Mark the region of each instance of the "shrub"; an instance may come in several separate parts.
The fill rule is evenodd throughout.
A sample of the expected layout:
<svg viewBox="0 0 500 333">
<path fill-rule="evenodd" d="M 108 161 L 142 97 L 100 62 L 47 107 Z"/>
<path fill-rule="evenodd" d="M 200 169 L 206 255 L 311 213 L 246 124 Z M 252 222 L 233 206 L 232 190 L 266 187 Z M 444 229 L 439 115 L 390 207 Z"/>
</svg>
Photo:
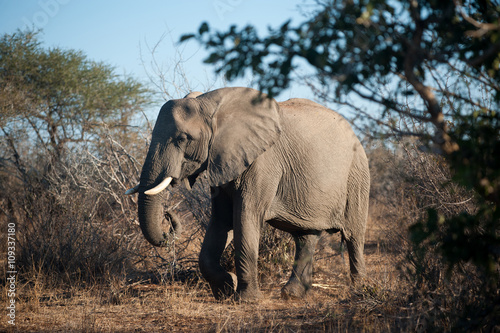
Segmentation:
<svg viewBox="0 0 500 333">
<path fill-rule="evenodd" d="M 368 149 L 371 164 L 372 178 L 372 204 L 381 205 L 386 209 L 380 217 L 390 221 L 390 227 L 387 231 L 390 247 L 401 254 L 399 264 L 401 276 L 408 282 L 412 289 L 406 302 L 413 304 L 412 308 L 416 316 L 422 320 L 424 330 L 439 330 L 455 327 L 474 329 L 486 323 L 491 327 L 498 324 L 497 318 L 500 310 L 497 305 L 498 290 L 486 289 L 487 275 L 470 261 L 449 265 L 448 255 L 443 252 L 450 237 L 454 235 L 454 229 L 462 230 L 463 226 L 459 220 L 469 216 L 474 216 L 479 210 L 477 193 L 453 181 L 454 172 L 444 157 L 422 150 L 418 140 L 397 141 L 390 149 L 378 144 Z M 463 252 L 475 251 L 478 247 L 471 247 L 470 241 L 465 238 Z M 444 223 L 446 218 L 453 223 Z"/>
<path fill-rule="evenodd" d="M 138 255 L 144 252 L 142 236 L 137 226 L 133 224 L 135 209 L 133 202 L 123 197 L 124 184 L 137 167 L 129 155 L 109 141 L 108 149 L 110 154 L 97 157 L 86 151 L 67 157 L 64 162 L 52 162 L 40 157 L 38 163 L 38 170 L 33 168 L 23 174 L 12 168 L 2 168 L 1 177 L 8 185 L 9 190 L 5 191 L 1 201 L 4 214 L 3 219 L 16 223 L 17 229 L 17 258 L 21 275 L 27 276 L 34 272 L 42 272 L 56 282 L 63 281 L 68 283 L 82 280 L 89 281 L 98 280 L 108 273 L 118 273 L 131 268 Z M 10 177 L 18 174 L 22 180 Z"/>
</svg>

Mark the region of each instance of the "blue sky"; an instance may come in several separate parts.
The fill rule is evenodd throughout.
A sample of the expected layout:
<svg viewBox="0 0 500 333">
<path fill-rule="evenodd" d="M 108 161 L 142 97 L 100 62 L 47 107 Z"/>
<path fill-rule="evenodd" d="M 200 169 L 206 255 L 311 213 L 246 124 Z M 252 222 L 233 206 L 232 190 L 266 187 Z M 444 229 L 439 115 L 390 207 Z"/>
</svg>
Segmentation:
<svg viewBox="0 0 500 333">
<path fill-rule="evenodd" d="M 47 47 L 58 47 L 82 50 L 93 60 L 102 61 L 116 67 L 118 73 L 126 73 L 146 82 L 147 78 L 141 59 L 141 48 L 144 61 L 148 63 L 151 59 L 147 46 L 155 45 L 161 38 L 165 36 L 157 51 L 157 59 L 165 64 L 165 69 L 177 59 L 176 52 L 181 52 L 187 77 L 191 84 L 200 91 L 213 72 L 213 68 L 201 63 L 207 52 L 193 41 L 176 50 L 171 41 L 177 41 L 182 34 L 195 32 L 204 20 L 217 30 L 226 30 L 232 23 L 241 26 L 249 23 L 256 26 L 263 35 L 268 26 L 277 27 L 292 17 L 294 23 L 299 23 L 305 19 L 298 6 L 309 3 L 302 0 L 291 1 L 283 0 L 276 1 L 248 0 L 169 1 L 151 0 L 134 1 L 130 0 L 108 0 L 104 1 L 90 0 L 0 0 L 0 34 L 13 33 L 19 28 L 34 27 L 43 29 L 42 40 Z M 285 99 L 291 97 L 310 97 L 307 90 L 297 85 L 279 97 Z M 245 85 L 243 81 L 235 83 Z"/>
</svg>

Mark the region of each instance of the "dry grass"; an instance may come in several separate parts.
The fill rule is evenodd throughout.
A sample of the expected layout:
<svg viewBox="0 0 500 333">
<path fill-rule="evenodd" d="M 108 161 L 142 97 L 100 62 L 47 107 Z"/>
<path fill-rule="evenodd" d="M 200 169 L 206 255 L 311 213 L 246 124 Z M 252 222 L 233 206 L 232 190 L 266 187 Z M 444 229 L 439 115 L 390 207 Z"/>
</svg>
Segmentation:
<svg viewBox="0 0 500 333">
<path fill-rule="evenodd" d="M 434 247 L 425 248 L 423 255 L 417 255 L 408 235 L 408 226 L 425 216 L 427 206 L 442 210 L 474 208 L 442 204 L 464 201 L 462 191 L 437 186 L 448 178 L 445 166 L 439 160 L 416 151 L 397 153 L 379 147 L 370 150 L 372 181 L 371 203 L 365 247 L 367 278 L 364 285 L 355 288 L 350 285 L 348 277 L 347 252 L 340 246 L 340 235 L 324 235 L 317 248 L 313 287 L 305 299 L 284 301 L 280 297 L 280 291 L 290 275 L 294 243 L 288 235 L 266 228 L 262 236 L 259 270 L 264 299 L 254 303 L 216 302 L 198 272 L 197 259 L 209 213 L 209 198 L 205 183 L 197 184 L 191 192 L 175 191 L 167 200 L 185 223 L 183 234 L 165 248 L 157 249 L 146 243 L 133 219 L 136 214 L 133 199 L 122 200 L 122 187 L 118 181 L 105 188 L 113 191 L 112 200 L 93 206 L 93 192 L 101 182 L 90 178 L 83 191 L 70 189 L 53 197 L 58 198 L 67 193 L 65 204 L 33 201 L 39 206 L 16 204 L 14 195 L 0 202 L 2 209 L 1 222 L 15 220 L 18 227 L 19 265 L 20 272 L 17 287 L 16 327 L 10 327 L 5 316 L 0 320 L 0 331 L 39 332 L 323 332 L 368 332 L 451 331 L 470 326 L 475 331 L 493 331 L 499 327 L 500 307 L 486 308 L 477 283 L 479 276 L 472 267 L 465 265 L 448 274 Z M 234 269 L 230 250 L 223 256 L 223 264 L 229 269 Z M 1 261 L 6 259 L 4 235 L 0 234 Z M 0 303 L 7 304 L 6 281 L 4 277 Z M 89 222 L 89 210 L 93 217 Z M 489 311 L 485 318 L 484 309 Z"/>
<path fill-rule="evenodd" d="M 287 280 L 262 279 L 263 299 L 255 303 L 215 302 L 207 285 L 194 277 L 191 281 L 177 282 L 137 276 L 134 280 L 119 276 L 110 277 L 106 283 L 85 286 L 79 285 L 63 288 L 44 288 L 36 279 L 20 286 L 15 330 L 26 332 L 163 332 L 299 332 L 322 331 L 377 331 L 398 330 L 408 328 L 409 322 L 408 312 L 400 304 L 400 296 L 406 289 L 397 270 L 398 255 L 386 247 L 386 232 L 389 226 L 372 219 L 369 224 L 365 249 L 368 277 L 367 284 L 363 288 L 353 289 L 348 282 L 347 252 L 343 257 L 340 247 L 340 237 L 336 235 L 323 237 L 317 252 L 313 288 L 304 300 L 283 301 L 280 297 L 280 289 Z M 3 320 L 1 329 L 9 330 Z M 288 276 L 289 272 L 283 272 L 282 276 Z"/>
</svg>

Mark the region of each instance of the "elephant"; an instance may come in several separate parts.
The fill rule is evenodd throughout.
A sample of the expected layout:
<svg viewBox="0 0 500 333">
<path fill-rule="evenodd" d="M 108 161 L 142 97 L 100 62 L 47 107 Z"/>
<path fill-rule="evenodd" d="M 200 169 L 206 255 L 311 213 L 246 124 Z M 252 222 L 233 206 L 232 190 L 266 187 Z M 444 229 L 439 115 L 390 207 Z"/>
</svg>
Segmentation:
<svg viewBox="0 0 500 333">
<path fill-rule="evenodd" d="M 310 100 L 297 98 L 279 102 L 265 94 L 251 88 L 234 87 L 218 89 L 205 93 L 192 93 L 184 98 L 167 101 L 160 109 L 138 185 L 128 190 L 126 194 L 138 193 L 138 218 L 144 236 L 154 246 L 163 246 L 167 239 L 161 228 L 163 210 L 161 193 L 170 185 L 181 183 L 191 186 L 203 171 L 212 192 L 212 212 L 199 257 L 200 272 L 208 282 L 216 299 L 231 297 L 244 301 L 251 301 L 262 297 L 258 282 L 257 266 L 260 232 L 265 223 L 291 234 L 295 242 L 295 259 L 290 279 L 280 292 L 283 298 L 302 298 L 312 286 L 313 254 L 321 234 L 340 232 L 348 250 L 351 281 L 355 283 L 366 275 L 363 255 L 370 183 L 368 160 L 361 144 L 348 122 L 339 114 Z M 222 268 L 220 261 L 224 248 L 234 239 L 236 275 Z"/>
</svg>

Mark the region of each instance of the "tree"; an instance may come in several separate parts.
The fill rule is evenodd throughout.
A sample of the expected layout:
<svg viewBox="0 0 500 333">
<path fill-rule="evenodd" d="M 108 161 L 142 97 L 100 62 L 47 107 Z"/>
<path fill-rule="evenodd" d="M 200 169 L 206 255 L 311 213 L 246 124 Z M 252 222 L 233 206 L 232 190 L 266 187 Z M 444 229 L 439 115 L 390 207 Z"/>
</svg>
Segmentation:
<svg viewBox="0 0 500 333">
<path fill-rule="evenodd" d="M 80 279 L 94 281 L 131 267 L 135 256 L 141 255 L 144 243 L 138 227 L 131 222 L 136 213 L 136 206 L 132 199 L 124 199 L 123 193 L 139 172 L 140 165 L 133 155 L 144 154 L 147 139 L 138 135 L 142 128 L 131 125 L 139 121 L 138 116 L 149 99 L 150 93 L 141 83 L 131 77 L 117 75 L 114 68 L 103 63 L 92 61 L 81 51 L 43 47 L 37 32 L 18 32 L 0 36 L 0 220 L 2 225 L 14 225 L 16 230 L 16 259 L 24 264 L 18 267 L 19 279 L 36 277 L 47 281 L 76 283 Z"/>
<path fill-rule="evenodd" d="M 429 211 L 428 218 L 412 227 L 413 242 L 418 246 L 430 241 L 439 244 L 440 252 L 451 268 L 471 261 L 482 274 L 484 295 L 494 304 L 498 301 L 500 270 L 500 111 L 500 3 L 495 0 L 424 0 L 402 1 L 370 0 L 334 0 L 317 2 L 317 10 L 304 22 L 295 27 L 288 21 L 276 29 L 270 29 L 267 36 L 261 38 L 252 25 L 241 28 L 233 26 L 226 32 L 213 32 L 207 23 L 202 24 L 197 33 L 183 36 L 181 42 L 194 38 L 211 52 L 205 63 L 214 64 L 218 73 L 223 73 L 230 80 L 252 73 L 262 92 L 275 96 L 288 87 L 295 77 L 294 70 L 305 62 L 315 73 L 313 79 L 317 92 L 328 101 L 348 105 L 359 115 L 376 123 L 379 134 L 417 137 L 429 149 L 443 156 L 451 168 L 454 181 L 474 191 L 478 210 L 474 213 L 462 213 L 446 217 L 433 210 Z M 400 126 L 406 122 L 419 126 Z"/>
<path fill-rule="evenodd" d="M 80 51 L 57 48 L 44 48 L 38 38 L 38 33 L 18 31 L 12 34 L 6 34 L 0 38 L 0 137 L 7 142 L 13 157 L 19 155 L 19 143 L 26 139 L 31 148 L 46 153 L 56 160 L 62 160 L 65 151 L 84 143 L 99 144 L 99 137 L 103 130 L 117 132 L 125 130 L 147 100 L 148 92 L 143 85 L 130 77 L 121 77 L 116 74 L 114 68 L 108 65 L 90 60 Z"/>
</svg>

